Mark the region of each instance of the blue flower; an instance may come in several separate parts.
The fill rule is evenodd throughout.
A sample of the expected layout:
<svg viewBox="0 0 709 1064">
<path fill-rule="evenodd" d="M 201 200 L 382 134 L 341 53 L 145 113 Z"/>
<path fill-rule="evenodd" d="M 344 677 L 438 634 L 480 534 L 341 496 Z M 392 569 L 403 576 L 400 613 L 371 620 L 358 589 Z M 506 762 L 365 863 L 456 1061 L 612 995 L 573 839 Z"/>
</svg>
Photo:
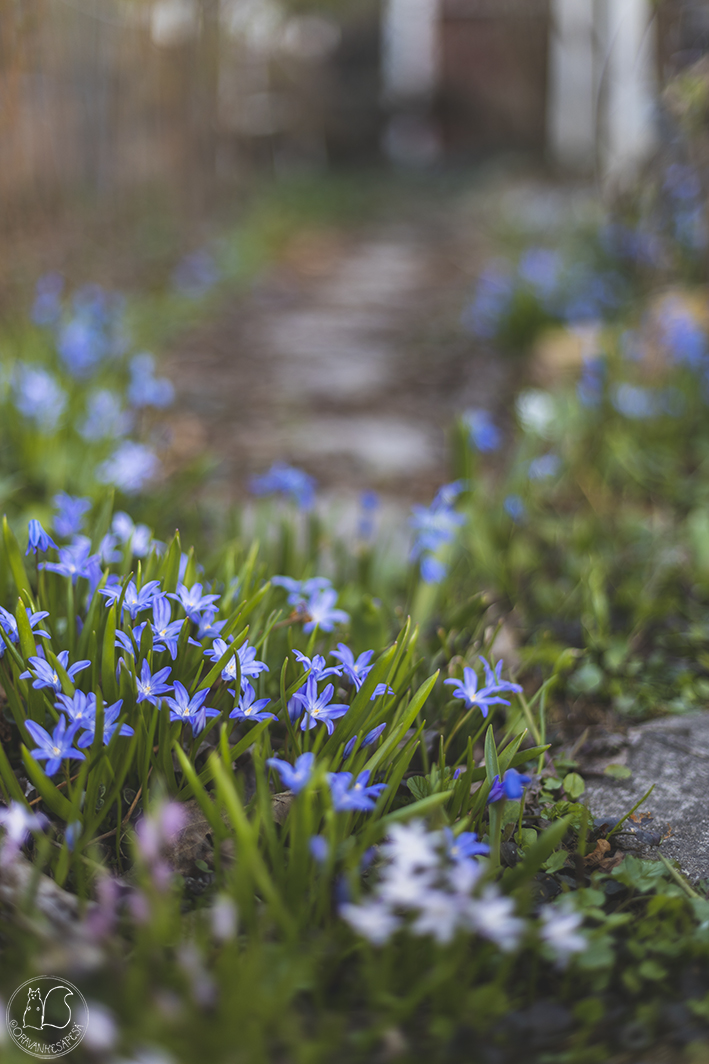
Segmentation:
<svg viewBox="0 0 709 1064">
<path fill-rule="evenodd" d="M 146 484 L 157 476 L 161 467 L 160 461 L 152 450 L 142 444 L 127 440 L 119 445 L 111 457 L 99 465 L 96 470 L 96 477 L 100 482 L 110 484 L 127 494 L 134 494 L 140 492 Z"/>
<path fill-rule="evenodd" d="M 168 378 L 156 378 L 154 374 L 155 360 L 151 354 L 144 352 L 133 357 L 130 364 L 131 379 L 127 392 L 128 400 L 132 406 L 138 408 L 148 406 L 163 408 L 170 406 L 174 399 L 174 387 Z"/>
<path fill-rule="evenodd" d="M 429 508 L 418 505 L 413 505 L 410 524 L 417 534 L 413 554 L 417 558 L 423 551 L 434 551 L 440 546 L 453 540 L 457 528 L 465 522 L 465 516 L 453 510 L 451 505 L 463 487 L 457 483 L 442 486 Z"/>
<path fill-rule="evenodd" d="M 217 610 L 209 608 L 203 612 L 198 623 L 197 640 L 202 641 L 208 638 L 214 639 L 219 637 L 222 630 L 226 624 L 226 620 L 222 620 L 216 621 Z M 192 640 L 193 644 L 196 642 Z"/>
<path fill-rule="evenodd" d="M 490 705 L 497 704 L 510 705 L 509 701 L 498 697 L 501 692 L 509 690 L 521 690 L 518 685 L 509 684 L 505 681 L 499 681 L 489 684 L 478 690 L 478 677 L 474 670 L 466 666 L 464 670 L 464 677 L 462 681 L 454 678 L 446 679 L 443 683 L 454 687 L 453 697 L 463 699 L 466 708 L 479 707 L 482 713 L 483 717 L 487 717 Z"/>
<path fill-rule="evenodd" d="M 324 577 L 316 577 L 303 581 L 284 576 L 274 576 L 271 580 L 272 584 L 284 588 L 288 593 L 287 604 L 300 608 L 305 608 L 308 599 L 315 593 L 331 587 L 331 581 Z"/>
<path fill-rule="evenodd" d="M 67 758 L 85 760 L 85 755 L 79 750 L 72 748 L 73 741 L 79 728 L 79 724 L 73 724 L 67 729 L 67 718 L 62 716 L 53 731 L 51 735 L 41 726 L 35 722 L 30 720 L 25 721 L 25 727 L 38 746 L 30 751 L 35 760 L 43 760 L 47 762 L 45 768 L 46 775 L 51 777 L 57 772 L 61 765 L 62 760 Z"/>
<path fill-rule="evenodd" d="M 145 557 L 149 552 L 152 540 L 152 531 L 146 524 L 135 524 L 128 514 L 122 511 L 118 511 L 114 515 L 112 521 L 112 533 L 125 545 L 130 544 L 132 554 L 138 558 Z"/>
<path fill-rule="evenodd" d="M 425 584 L 439 584 L 444 580 L 448 572 L 447 566 L 432 554 L 425 554 L 421 560 L 420 569 L 421 578 Z"/>
<path fill-rule="evenodd" d="M 353 776 L 351 772 L 328 773 L 328 782 L 330 787 L 333 806 L 336 812 L 355 811 L 372 811 L 375 807 L 377 798 L 386 788 L 386 784 L 380 784 L 368 785 L 370 770 L 364 770 L 358 776 L 356 781 L 352 784 Z"/>
<path fill-rule="evenodd" d="M 121 698 L 115 703 L 104 708 L 103 744 L 107 746 L 118 728 L 120 727 L 119 734 L 124 737 L 131 737 L 134 733 L 134 729 L 126 724 L 118 725 L 118 719 L 123 702 Z M 81 724 L 85 729 L 77 743 L 78 747 L 84 749 L 92 745 L 95 737 L 96 725 L 95 716 Z"/>
<path fill-rule="evenodd" d="M 164 667 L 151 676 L 148 661 L 143 659 L 140 678 L 136 677 L 137 693 L 136 703 L 147 701 L 154 705 L 158 704 L 160 696 L 170 690 L 170 686 L 164 682 L 169 676 L 171 671 L 170 667 Z"/>
<path fill-rule="evenodd" d="M 91 500 L 87 498 L 74 497 L 64 493 L 58 493 L 52 500 L 57 511 L 53 519 L 53 527 L 57 535 L 68 538 L 78 533 L 82 530 L 84 522 L 84 514 L 91 509 Z"/>
<path fill-rule="evenodd" d="M 179 582 L 176 593 L 169 593 L 168 597 L 172 598 L 179 602 L 191 620 L 198 623 L 202 611 L 210 607 L 219 600 L 220 596 L 216 594 L 210 594 L 202 595 L 202 583 L 196 583 L 190 588 Z"/>
<path fill-rule="evenodd" d="M 309 618 L 303 627 L 303 631 L 307 633 L 313 631 L 316 627 L 325 632 L 331 632 L 336 624 L 343 624 L 349 622 L 349 615 L 341 609 L 334 608 L 338 596 L 336 591 L 330 587 L 314 594 L 307 603 L 305 609 Z"/>
<path fill-rule="evenodd" d="M 189 693 L 180 681 L 175 681 L 173 688 L 174 697 L 166 696 L 165 701 L 170 708 L 170 718 L 172 722 L 190 723 L 195 736 L 203 730 L 206 724 L 206 719 L 220 716 L 217 710 L 203 706 L 209 692 L 208 689 L 199 690 L 190 698 Z M 155 680 L 159 677 L 161 673 L 156 673 Z M 143 662 L 143 671 L 147 662 Z"/>
<path fill-rule="evenodd" d="M 79 725 L 83 728 L 94 728 L 96 709 L 96 697 L 94 693 L 87 694 L 77 691 L 71 696 L 59 693 L 55 706 L 66 713 L 71 723 Z M 83 746 L 80 741 L 78 746 Z"/>
<path fill-rule="evenodd" d="M 556 454 L 548 453 L 532 460 L 529 465 L 528 470 L 528 475 L 531 480 L 538 480 L 556 476 L 560 469 L 561 465 L 561 460 Z"/>
<path fill-rule="evenodd" d="M 311 854 L 315 861 L 321 865 L 325 864 L 328 858 L 330 848 L 326 839 L 320 835 L 310 837 L 308 846 Z"/>
<path fill-rule="evenodd" d="M 86 578 L 93 588 L 101 579 L 100 559 L 98 555 L 90 554 L 91 542 L 87 537 L 78 536 L 73 543 L 65 547 L 59 548 L 59 562 L 44 562 L 39 564 L 39 568 L 47 570 L 72 579 L 72 583 L 76 584 L 78 578 Z"/>
<path fill-rule="evenodd" d="M 374 744 L 381 735 L 387 726 L 386 721 L 373 729 L 364 737 L 360 749 L 364 749 L 366 747 Z M 350 755 L 357 741 L 357 734 L 349 740 L 344 749 L 343 754 L 343 760 L 346 760 Z"/>
<path fill-rule="evenodd" d="M 16 645 L 19 641 L 19 633 L 16 619 L 11 613 L 0 606 L 0 625 L 10 641 Z M 50 638 L 49 632 L 36 628 L 37 624 L 42 620 L 49 615 L 49 611 L 32 612 L 26 608 L 26 612 L 30 626 L 34 634 L 46 638 Z M 5 642 L 0 638 L 0 658 L 3 657 L 5 650 Z"/>
<path fill-rule="evenodd" d="M 701 182 L 697 171 L 691 166 L 679 163 L 672 163 L 667 167 L 663 184 L 663 188 L 674 198 L 678 200 L 697 200 L 701 195 Z"/>
<path fill-rule="evenodd" d="M 305 712 L 303 719 L 300 726 L 303 731 L 313 729 L 318 722 L 325 723 L 329 735 L 334 732 L 334 720 L 343 716 L 348 710 L 350 706 L 330 703 L 335 690 L 332 684 L 327 684 L 322 693 L 318 694 L 316 680 L 310 675 L 305 686 L 295 693 L 293 697 L 299 702 Z"/>
<path fill-rule="evenodd" d="M 165 597 L 156 597 L 152 600 L 153 606 L 153 618 L 154 622 L 151 626 L 155 640 L 153 649 L 160 651 L 168 650 L 173 661 L 175 660 L 177 653 L 177 641 L 181 630 L 184 624 L 184 620 L 171 621 L 171 612 L 170 605 Z"/>
<path fill-rule="evenodd" d="M 503 666 L 503 659 L 500 658 L 493 669 L 484 657 L 480 656 L 480 660 L 483 666 L 485 674 L 485 684 L 489 688 L 495 687 L 499 692 L 506 691 L 514 693 L 521 693 L 523 689 L 520 685 L 511 681 L 507 681 L 503 680 L 501 675 Z"/>
<path fill-rule="evenodd" d="M 300 650 L 294 649 L 293 654 L 306 672 L 309 670 L 312 677 L 318 682 L 330 675 L 341 676 L 342 670 L 342 666 L 336 666 L 326 667 L 326 661 L 323 655 L 314 655 L 312 659 L 308 657 Z"/>
<path fill-rule="evenodd" d="M 28 670 L 20 674 L 20 679 L 33 679 L 32 687 L 38 689 L 49 687 L 53 688 L 58 695 L 62 691 L 61 682 L 55 669 L 42 657 L 32 656 L 28 660 L 34 672 Z M 82 660 L 69 667 L 68 663 L 69 651 L 62 651 L 57 656 L 57 660 L 64 669 L 72 682 L 77 674 L 91 665 L 91 660 Z"/>
<path fill-rule="evenodd" d="M 598 357 L 588 357 L 584 357 L 582 372 L 576 389 L 579 400 L 585 407 L 594 407 L 599 405 L 603 397 L 606 367 L 604 358 Z"/>
<path fill-rule="evenodd" d="M 660 413 L 661 407 L 659 396 L 655 390 L 624 382 L 615 388 L 612 398 L 614 408 L 625 417 L 636 420 L 641 420 L 655 417 Z"/>
<path fill-rule="evenodd" d="M 493 339 L 497 333 L 502 320 L 509 310 L 515 292 L 515 283 L 505 263 L 493 263 L 487 267 L 479 277 L 473 299 L 462 315 L 462 324 L 465 329 L 481 339 Z"/>
<path fill-rule="evenodd" d="M 123 600 L 123 609 L 128 611 L 132 619 L 135 619 L 138 613 L 146 609 L 152 608 L 160 585 L 158 580 L 152 580 L 144 584 L 139 592 L 134 581 L 128 583 Z M 113 584 L 102 589 L 98 592 L 107 599 L 107 604 L 117 603 L 121 597 L 123 590 L 120 584 Z"/>
<path fill-rule="evenodd" d="M 14 397 L 15 405 L 21 414 L 34 421 L 39 429 L 44 432 L 50 432 L 55 429 L 68 401 L 66 395 L 53 376 L 43 369 L 21 364 L 16 367 L 14 374 Z"/>
<path fill-rule="evenodd" d="M 493 421 L 491 416 L 487 410 L 480 408 L 467 411 L 463 416 L 463 420 L 469 431 L 470 443 L 479 451 L 485 453 L 498 450 L 502 442 L 502 434 Z"/>
<path fill-rule="evenodd" d="M 268 666 L 263 662 L 256 660 L 256 650 L 246 641 L 236 651 L 239 661 L 241 677 L 241 688 L 243 692 L 249 678 L 256 678 L 262 671 L 269 671 Z M 220 659 L 227 649 L 228 644 L 222 638 L 216 638 L 214 642 L 212 648 L 204 652 L 207 657 L 216 662 Z M 236 658 L 234 657 L 228 661 L 221 674 L 222 678 L 227 681 L 232 681 L 236 679 Z"/>
<path fill-rule="evenodd" d="M 538 299 L 545 304 L 549 304 L 557 290 L 562 263 L 559 253 L 550 249 L 535 247 L 527 250 L 522 256 L 518 265 L 518 277 L 531 288 Z"/>
<path fill-rule="evenodd" d="M 362 493 L 360 500 L 361 514 L 358 522 L 357 531 L 358 538 L 362 540 L 371 540 L 374 534 L 375 526 L 374 515 L 380 507 L 380 500 L 378 495 L 375 491 L 369 490 Z"/>
<path fill-rule="evenodd" d="M 252 477 L 250 486 L 253 494 L 259 496 L 263 495 L 280 494 L 290 497 L 302 510 L 310 510 L 314 504 L 316 483 L 315 479 L 302 470 L 287 465 L 283 463 L 274 463 L 270 470 L 262 475 Z"/>
<path fill-rule="evenodd" d="M 444 834 L 447 855 L 456 863 L 473 857 L 490 854 L 490 846 L 478 841 L 476 832 L 462 832 L 455 838 L 450 828 L 445 827 Z"/>
<path fill-rule="evenodd" d="M 78 427 L 79 434 L 88 442 L 119 438 L 130 431 L 133 419 L 131 414 L 123 409 L 119 397 L 109 389 L 102 389 L 95 392 L 89 397 L 86 418 Z"/>
<path fill-rule="evenodd" d="M 28 529 L 29 531 L 29 541 L 25 556 L 27 556 L 31 551 L 36 554 L 38 551 L 45 552 L 50 548 L 58 549 L 56 544 L 43 528 L 40 522 L 36 518 L 29 521 Z"/>
<path fill-rule="evenodd" d="M 363 651 L 355 660 L 353 651 L 343 643 L 338 643 L 336 651 L 331 651 L 330 655 L 340 661 L 344 673 L 358 691 L 374 665 L 370 662 L 375 651 L 372 650 Z"/>
<path fill-rule="evenodd" d="M 266 698 L 255 700 L 255 691 L 251 684 L 247 682 L 244 687 L 237 705 L 228 716 L 233 719 L 239 719 L 260 721 L 270 719 L 277 720 L 276 714 L 268 712 L 263 712 L 265 706 L 269 704 L 272 699 Z M 228 689 L 230 694 L 236 697 L 235 690 Z"/>
<path fill-rule="evenodd" d="M 505 772 L 503 780 L 496 774 L 493 778 L 489 795 L 487 800 L 488 804 L 504 798 L 511 800 L 519 800 L 524 792 L 524 787 L 531 782 L 531 777 L 519 773 L 512 767 Z"/>
<path fill-rule="evenodd" d="M 65 322 L 60 329 L 57 341 L 57 348 L 59 355 L 67 370 L 76 378 L 85 378 L 93 372 L 98 364 L 107 354 L 107 344 L 105 335 L 96 321 L 87 313 L 78 313 Z"/>
<path fill-rule="evenodd" d="M 315 754 L 308 752 L 299 756 L 293 766 L 284 760 L 274 757 L 266 760 L 267 765 L 278 772 L 284 785 L 296 795 L 308 784 L 311 779 L 315 763 Z"/>
<path fill-rule="evenodd" d="M 508 516 L 516 523 L 521 523 L 525 520 L 527 513 L 526 507 L 521 497 L 517 494 L 511 494 L 506 496 L 503 503 L 503 507 Z"/>
</svg>

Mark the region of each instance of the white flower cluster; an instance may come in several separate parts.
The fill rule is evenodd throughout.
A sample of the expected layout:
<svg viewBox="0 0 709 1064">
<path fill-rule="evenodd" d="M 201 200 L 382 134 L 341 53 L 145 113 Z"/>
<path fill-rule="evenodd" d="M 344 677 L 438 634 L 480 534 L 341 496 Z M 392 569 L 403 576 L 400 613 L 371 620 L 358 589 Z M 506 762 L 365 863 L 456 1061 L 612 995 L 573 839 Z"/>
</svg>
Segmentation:
<svg viewBox="0 0 709 1064">
<path fill-rule="evenodd" d="M 381 851 L 386 861 L 371 897 L 359 904 L 346 903 L 340 907 L 340 914 L 354 930 L 375 945 L 384 945 L 395 932 L 403 928 L 416 935 L 429 935 L 442 944 L 450 942 L 457 933 L 474 933 L 493 942 L 502 950 L 510 952 L 516 950 L 532 925 L 515 914 L 514 902 L 494 884 L 484 882 L 485 865 L 456 845 L 450 832 L 428 831 L 423 822 L 414 820 L 409 825 L 395 825 Z M 586 948 L 586 939 L 578 931 L 583 916 L 563 906 L 551 906 L 544 911 L 538 930 L 539 937 L 558 964 L 565 965 L 571 956 Z"/>
</svg>

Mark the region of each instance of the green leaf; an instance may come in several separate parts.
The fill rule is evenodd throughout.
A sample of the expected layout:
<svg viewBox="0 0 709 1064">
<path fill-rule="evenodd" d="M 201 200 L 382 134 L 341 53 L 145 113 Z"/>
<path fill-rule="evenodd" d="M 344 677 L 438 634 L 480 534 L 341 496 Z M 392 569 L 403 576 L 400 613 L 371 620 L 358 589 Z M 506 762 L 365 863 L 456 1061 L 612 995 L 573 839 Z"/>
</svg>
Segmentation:
<svg viewBox="0 0 709 1064">
<path fill-rule="evenodd" d="M 28 806 L 27 801 L 16 777 L 12 771 L 11 767 L 6 755 L 1 741 L 0 743 L 0 777 L 10 798 L 20 803 L 21 805 Z"/>
<path fill-rule="evenodd" d="M 629 779 L 632 775 L 632 771 L 625 765 L 612 763 L 606 766 L 604 770 L 604 774 L 615 779 Z"/>
<path fill-rule="evenodd" d="M 488 783 L 491 785 L 495 776 L 500 776 L 500 770 L 492 725 L 489 725 L 486 732 L 484 747 L 485 771 Z"/>
<path fill-rule="evenodd" d="M 544 870 L 551 874 L 558 872 L 566 863 L 568 855 L 567 851 L 560 849 L 561 850 L 554 851 L 548 859 L 544 862 L 542 866 Z"/>
<path fill-rule="evenodd" d="M 508 869 L 503 876 L 503 883 L 510 892 L 525 882 L 531 880 L 563 839 L 571 824 L 571 817 L 565 817 L 548 827 L 533 845 L 528 850 L 524 860 L 513 869 Z"/>
<path fill-rule="evenodd" d="M 8 523 L 6 515 L 3 519 L 3 536 L 6 555 L 17 590 L 19 595 L 24 590 L 31 596 L 31 585 L 24 564 L 23 558 L 17 540 Z"/>
<path fill-rule="evenodd" d="M 15 613 L 18 629 L 20 648 L 26 661 L 32 656 L 36 656 L 37 651 L 36 645 L 25 606 L 21 598 L 19 597 Z"/>
<path fill-rule="evenodd" d="M 46 805 L 49 809 L 67 823 L 71 822 L 74 817 L 74 811 L 72 805 L 45 774 L 24 745 L 22 745 L 22 757 L 30 780 Z"/>
<path fill-rule="evenodd" d="M 424 776 L 416 776 L 410 778 L 406 781 L 406 785 L 409 790 L 415 799 L 419 800 L 428 796 L 430 792 L 430 786 L 428 778 Z"/>
<path fill-rule="evenodd" d="M 571 772 L 564 777 L 563 782 L 563 786 L 566 793 L 570 799 L 575 800 L 579 798 L 585 791 L 585 783 L 581 776 L 577 773 Z"/>
<path fill-rule="evenodd" d="M 116 635 L 116 605 L 112 604 L 109 610 L 103 639 L 101 662 L 101 675 L 104 694 L 109 704 L 115 702 L 118 697 L 118 690 L 115 673 L 116 667 L 115 649 Z"/>
</svg>

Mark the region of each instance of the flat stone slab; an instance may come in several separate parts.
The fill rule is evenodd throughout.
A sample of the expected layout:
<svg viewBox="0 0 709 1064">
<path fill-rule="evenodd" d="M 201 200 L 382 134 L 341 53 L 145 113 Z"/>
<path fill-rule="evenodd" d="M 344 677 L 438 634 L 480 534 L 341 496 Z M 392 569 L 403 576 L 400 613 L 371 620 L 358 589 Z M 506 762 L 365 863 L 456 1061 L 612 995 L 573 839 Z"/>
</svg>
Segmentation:
<svg viewBox="0 0 709 1064">
<path fill-rule="evenodd" d="M 631 772 L 630 778 L 620 780 L 605 776 L 598 779 L 588 779 L 585 800 L 597 822 L 605 817 L 620 818 L 655 784 L 654 790 L 637 811 L 636 817 L 651 813 L 652 820 L 624 824 L 630 831 L 617 835 L 621 848 L 645 858 L 657 858 L 659 854 L 678 862 L 683 873 L 692 881 L 709 878 L 709 711 L 695 714 L 652 721 L 629 730 L 625 751 L 609 760 L 624 763 Z"/>
</svg>

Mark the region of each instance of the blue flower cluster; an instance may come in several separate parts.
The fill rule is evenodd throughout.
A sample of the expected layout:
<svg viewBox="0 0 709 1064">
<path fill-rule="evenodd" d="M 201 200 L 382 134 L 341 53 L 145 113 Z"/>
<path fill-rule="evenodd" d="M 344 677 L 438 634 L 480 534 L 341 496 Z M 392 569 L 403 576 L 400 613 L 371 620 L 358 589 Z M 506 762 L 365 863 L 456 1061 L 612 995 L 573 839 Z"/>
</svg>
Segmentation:
<svg viewBox="0 0 709 1064">
<path fill-rule="evenodd" d="M 485 675 L 485 684 L 478 690 L 478 676 L 473 668 L 466 666 L 463 671 L 463 679 L 451 678 L 445 680 L 444 684 L 453 687 L 453 697 L 463 699 L 466 709 L 479 708 L 484 718 L 488 716 L 490 706 L 497 704 L 510 705 L 509 701 L 499 696 L 504 693 L 522 693 L 522 687 L 514 682 L 503 680 L 501 676 L 503 661 L 499 660 L 493 669 L 482 656 L 480 660 L 483 666 Z"/>
<path fill-rule="evenodd" d="M 47 438 L 61 432 L 68 440 L 75 434 L 77 446 L 96 444 L 93 477 L 128 494 L 139 493 L 161 473 L 161 463 L 152 447 L 132 437 L 140 424 L 139 413 L 147 408 L 164 409 L 174 401 L 174 387 L 168 379 L 156 376 L 154 356 L 146 352 L 130 355 L 131 342 L 125 299 L 96 285 L 86 285 L 65 299 L 61 276 L 51 273 L 39 279 L 30 320 L 44 332 L 47 342 L 44 361 L 19 360 L 0 370 L 0 407 L 7 401 L 21 417 L 7 420 L 6 424 Z"/>
<path fill-rule="evenodd" d="M 438 555 L 439 549 L 454 540 L 457 529 L 465 523 L 465 516 L 454 509 L 453 504 L 466 487 L 464 481 L 457 481 L 443 486 L 438 492 L 429 507 L 418 505 L 413 506 L 410 524 L 415 533 L 415 537 L 410 560 L 420 563 L 421 578 L 426 583 L 432 584 L 441 582 L 447 574 L 447 565 Z"/>
<path fill-rule="evenodd" d="M 283 463 L 274 463 L 269 471 L 261 475 L 252 477 L 250 484 L 251 492 L 258 496 L 281 495 L 292 501 L 302 510 L 307 511 L 312 509 L 315 500 L 316 482 L 314 478 L 302 470 Z"/>
<path fill-rule="evenodd" d="M 514 271 L 507 263 L 497 261 L 489 265 L 480 275 L 471 301 L 463 312 L 461 322 L 465 330 L 477 338 L 491 340 L 499 338 L 505 323 L 521 300 L 532 300 L 547 319 L 573 324 L 604 319 L 617 310 L 626 298 L 626 286 L 621 275 L 614 269 L 596 267 L 588 261 L 565 262 L 559 252 L 545 247 L 531 247 L 522 254 Z"/>
</svg>

